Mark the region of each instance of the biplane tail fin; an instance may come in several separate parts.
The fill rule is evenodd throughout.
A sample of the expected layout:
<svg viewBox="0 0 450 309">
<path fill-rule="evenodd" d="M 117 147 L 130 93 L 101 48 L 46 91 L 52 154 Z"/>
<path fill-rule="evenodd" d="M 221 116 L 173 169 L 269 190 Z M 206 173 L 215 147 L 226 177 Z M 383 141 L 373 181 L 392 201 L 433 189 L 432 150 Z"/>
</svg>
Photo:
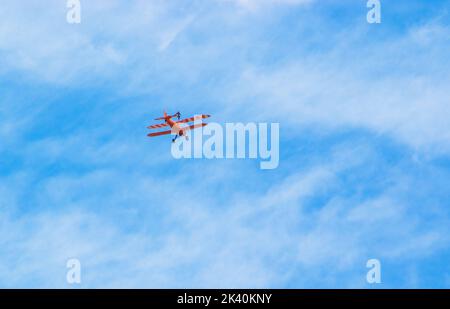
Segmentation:
<svg viewBox="0 0 450 309">
<path fill-rule="evenodd" d="M 168 116 L 165 110 L 164 112 L 164 116 L 162 117 L 157 118 L 154 120 L 164 120 L 169 117 L 170 118 L 174 116 Z"/>
</svg>

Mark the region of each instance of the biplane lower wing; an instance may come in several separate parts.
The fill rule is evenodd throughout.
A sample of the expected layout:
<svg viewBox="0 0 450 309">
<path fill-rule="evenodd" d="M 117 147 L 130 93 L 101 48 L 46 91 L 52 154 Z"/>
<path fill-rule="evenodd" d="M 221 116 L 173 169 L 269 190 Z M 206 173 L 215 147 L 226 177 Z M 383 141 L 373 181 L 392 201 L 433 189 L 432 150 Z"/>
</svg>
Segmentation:
<svg viewBox="0 0 450 309">
<path fill-rule="evenodd" d="M 202 124 L 197 124 L 191 125 L 187 127 L 182 128 L 181 130 L 185 132 L 196 129 L 197 128 L 204 127 L 209 124 L 205 123 L 200 123 Z M 172 134 L 172 130 L 169 130 L 160 132 L 152 133 L 151 133 L 146 136 L 150 137 L 155 137 L 159 136 Z"/>
<path fill-rule="evenodd" d="M 167 131 L 158 132 L 154 133 L 151 133 L 146 136 L 150 137 L 153 137 L 165 135 L 171 134 L 172 132 L 171 130 L 167 130 Z"/>
<path fill-rule="evenodd" d="M 183 128 L 183 131 L 187 131 L 202 127 L 206 126 L 207 125 L 209 124 L 205 123 L 201 123 L 199 124 L 195 124 L 188 127 Z"/>
</svg>

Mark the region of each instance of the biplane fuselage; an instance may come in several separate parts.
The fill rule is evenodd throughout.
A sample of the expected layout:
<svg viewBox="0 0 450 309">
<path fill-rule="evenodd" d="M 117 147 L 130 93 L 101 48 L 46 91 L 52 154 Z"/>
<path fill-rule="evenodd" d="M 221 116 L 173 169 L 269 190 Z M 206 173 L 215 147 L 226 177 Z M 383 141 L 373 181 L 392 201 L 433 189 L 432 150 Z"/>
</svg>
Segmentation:
<svg viewBox="0 0 450 309">
<path fill-rule="evenodd" d="M 179 136 L 183 136 L 184 134 L 183 130 L 178 123 L 172 120 L 172 118 L 167 116 L 166 118 L 165 116 L 165 121 L 170 127 L 173 135 L 174 134 L 179 135 Z"/>
<path fill-rule="evenodd" d="M 166 123 L 153 125 L 148 127 L 150 129 L 155 129 L 167 127 L 170 127 L 171 130 L 167 130 L 165 131 L 152 133 L 148 134 L 149 137 L 153 137 L 170 134 L 175 135 L 175 138 L 172 140 L 173 142 L 179 137 L 185 136 L 188 140 L 187 133 L 189 131 L 198 128 L 203 127 L 207 125 L 207 123 L 198 123 L 182 127 L 181 125 L 196 121 L 196 120 L 200 120 L 211 117 L 208 115 L 199 115 L 181 120 L 175 121 L 172 119 L 176 116 L 180 120 L 180 114 L 179 112 L 173 115 L 168 115 L 164 111 L 164 116 L 154 120 L 164 120 Z"/>
</svg>

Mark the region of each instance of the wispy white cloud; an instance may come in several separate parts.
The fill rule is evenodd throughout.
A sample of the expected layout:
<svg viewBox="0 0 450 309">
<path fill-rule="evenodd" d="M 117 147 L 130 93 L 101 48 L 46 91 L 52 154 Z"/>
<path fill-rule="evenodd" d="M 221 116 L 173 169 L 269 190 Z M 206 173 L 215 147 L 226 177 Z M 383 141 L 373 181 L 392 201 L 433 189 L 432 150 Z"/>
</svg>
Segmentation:
<svg viewBox="0 0 450 309">
<path fill-rule="evenodd" d="M 448 39 L 450 31 L 446 26 L 428 24 L 413 29 L 403 37 L 393 41 L 378 42 L 359 49 L 341 53 L 341 47 L 337 46 L 328 52 L 319 51 L 316 55 L 303 54 L 283 65 L 272 68 L 248 67 L 237 81 L 227 98 L 231 102 L 236 102 L 240 107 L 243 102 L 252 102 L 252 113 L 262 114 L 263 118 L 268 116 L 285 119 L 290 125 L 319 126 L 323 129 L 348 128 L 363 128 L 377 133 L 391 135 L 406 144 L 419 150 L 449 153 L 450 147 L 450 126 L 445 117 L 450 111 L 446 96 L 446 85 L 450 78 L 447 68 L 450 64 L 444 56 L 448 51 Z M 350 46 L 360 38 L 343 37 L 338 34 L 339 44 Z"/>
<path fill-rule="evenodd" d="M 180 22 L 171 29 L 164 32 L 162 36 L 161 42 L 159 46 L 159 51 L 163 51 L 168 48 L 180 33 L 194 20 L 194 16 L 190 16 Z"/>
<path fill-rule="evenodd" d="M 367 30 L 348 32 L 322 26 L 307 36 L 313 42 L 326 37 L 326 48 L 312 49 L 299 43 L 287 52 L 280 52 L 279 33 L 270 30 L 279 24 L 252 13 L 236 14 L 235 8 L 271 14 L 273 5 L 302 5 L 310 1 L 215 1 L 228 7 L 200 4 L 191 9 L 177 10 L 167 1 L 133 1 L 124 5 L 119 1 L 90 1 L 83 4 L 83 20 L 80 26 L 65 24 L 65 8 L 56 1 L 47 3 L 48 10 L 40 10 L 41 1 L 9 2 L 0 13 L 0 32 L 1 74 L 7 76 L 13 72 L 59 90 L 61 96 L 52 97 L 47 93 L 27 96 L 0 98 L 2 152 L 13 156 L 18 168 L 0 177 L 0 220 L 0 286 L 65 287 L 65 260 L 76 256 L 82 260 L 84 287 L 197 287 L 364 286 L 365 262 L 375 254 L 388 263 L 406 259 L 419 260 L 448 246 L 448 216 L 440 195 L 436 208 L 418 206 L 419 201 L 405 199 L 424 186 L 420 176 L 407 172 L 409 168 L 373 154 L 384 151 L 372 145 L 357 148 L 351 138 L 335 152 L 317 150 L 303 163 L 296 147 L 303 147 L 302 129 L 335 131 L 351 128 L 395 138 L 430 155 L 448 152 L 450 131 L 446 90 L 448 75 L 448 28 L 438 21 L 411 29 L 404 34 L 373 44 L 364 40 Z M 187 109 L 197 107 L 219 110 L 221 119 L 281 120 L 286 133 L 282 141 L 284 154 L 291 157 L 279 174 L 258 174 L 241 162 L 175 162 L 163 155 L 157 141 L 153 144 L 144 143 L 146 113 L 175 97 L 187 103 L 175 103 Z M 98 110 L 83 110 L 95 119 L 81 125 L 72 119 L 70 131 L 61 132 L 65 118 L 55 120 L 56 128 L 31 140 L 27 135 L 45 124 L 50 105 L 67 104 L 65 87 L 90 90 L 98 83 L 106 83 L 101 88 L 109 96 L 119 96 L 122 107 L 107 109 L 108 103 L 92 100 Z M 447 178 L 434 171 L 426 175 L 436 181 L 425 193 L 430 196 Z M 152 99 L 124 100 L 123 91 L 133 95 L 151 94 Z M 121 129 L 130 121 L 143 131 Z M 308 26 L 308 19 L 295 24 L 299 31 Z M 383 180 L 374 170 L 384 165 Z M 183 96 L 196 93 L 201 102 Z M 366 172 L 375 179 L 364 179 Z M 174 93 L 184 87 L 190 91 Z"/>
<path fill-rule="evenodd" d="M 297 286 L 364 286 L 363 275 L 356 284 L 353 277 L 364 269 L 366 261 L 374 255 L 387 263 L 401 257 L 415 258 L 427 256 L 448 244 L 448 218 L 443 217 L 432 226 L 428 226 L 427 219 L 416 213 L 416 206 L 401 198 L 404 189 L 403 182 L 412 180 L 399 175 L 392 179 L 399 185 L 387 188 L 372 198 L 340 195 L 330 196 L 318 208 L 309 206 L 308 199 L 344 186 L 340 181 L 340 175 L 350 173 L 356 167 L 375 163 L 369 157 L 361 158 L 360 153 L 339 150 L 329 158 L 328 164 L 313 166 L 302 172 L 293 173 L 283 181 L 275 183 L 266 190 L 252 194 L 236 188 L 225 203 L 217 199 L 215 187 L 230 179 L 230 173 L 210 171 L 219 178 L 211 182 L 195 182 L 206 172 L 193 167 L 183 171 L 191 182 L 179 177 L 156 179 L 144 173 L 132 173 L 125 179 L 118 181 L 124 175 L 114 170 L 97 171 L 81 177 L 64 175 L 51 177 L 44 181 L 33 195 L 33 209 L 26 215 L 18 215 L 12 207 L 1 215 L 3 233 L 0 239 L 3 248 L 8 248 L 8 254 L 1 254 L 1 270 L 2 286 L 37 286 L 58 287 L 65 286 L 65 260 L 74 257 L 80 258 L 83 266 L 83 287 L 271 287 L 287 286 L 293 279 Z M 15 191 L 8 202 L 13 204 L 21 191 Z M 9 182 L 2 181 L 1 192 L 10 188 Z M 339 276 L 341 281 L 333 283 L 330 277 Z M 318 279 L 325 270 L 328 279 Z"/>
<path fill-rule="evenodd" d="M 242 7 L 247 9 L 254 10 L 259 9 L 263 7 L 278 5 L 294 5 L 307 4 L 312 2 L 315 0 L 223 0 L 221 1 L 232 2 Z"/>
</svg>

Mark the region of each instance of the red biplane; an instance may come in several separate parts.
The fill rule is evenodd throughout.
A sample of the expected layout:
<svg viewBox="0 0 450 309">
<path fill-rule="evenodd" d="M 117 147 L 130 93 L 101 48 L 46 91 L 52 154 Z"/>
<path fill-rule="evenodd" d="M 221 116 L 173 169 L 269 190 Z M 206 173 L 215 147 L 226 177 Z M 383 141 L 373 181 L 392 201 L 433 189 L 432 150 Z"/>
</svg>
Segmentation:
<svg viewBox="0 0 450 309">
<path fill-rule="evenodd" d="M 181 120 L 180 121 L 181 115 L 179 111 L 173 115 L 168 115 L 165 111 L 163 116 L 154 120 L 164 120 L 165 122 L 161 124 L 152 125 L 147 128 L 150 129 L 157 129 L 166 127 L 170 127 L 171 130 L 162 131 L 148 134 L 149 137 L 154 137 L 158 136 L 172 134 L 176 136 L 172 140 L 172 142 L 175 142 L 177 138 L 184 136 L 188 140 L 187 132 L 194 129 L 206 126 L 208 123 L 200 123 L 189 125 L 184 125 L 197 120 L 209 118 L 211 115 L 199 115 Z M 175 121 L 171 118 L 177 118 L 177 121 Z"/>
</svg>

